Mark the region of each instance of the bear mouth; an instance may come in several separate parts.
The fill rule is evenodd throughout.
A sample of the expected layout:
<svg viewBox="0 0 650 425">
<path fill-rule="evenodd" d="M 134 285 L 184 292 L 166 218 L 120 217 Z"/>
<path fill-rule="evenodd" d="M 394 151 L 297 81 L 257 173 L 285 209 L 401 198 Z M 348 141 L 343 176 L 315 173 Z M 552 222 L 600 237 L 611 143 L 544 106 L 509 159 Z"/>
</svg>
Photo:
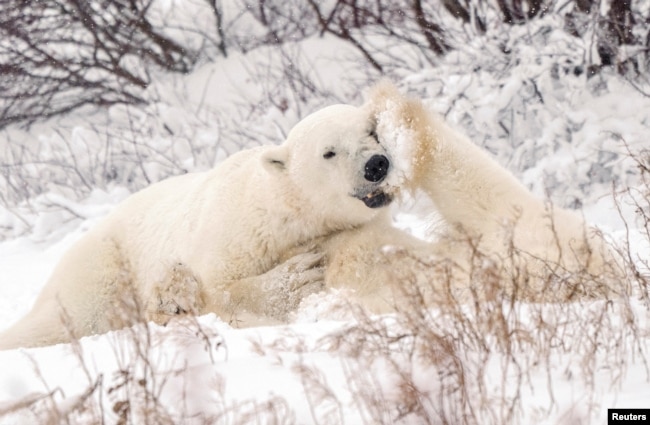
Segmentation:
<svg viewBox="0 0 650 425">
<path fill-rule="evenodd" d="M 378 189 L 363 196 L 355 196 L 359 199 L 369 208 L 379 208 L 388 205 L 392 200 L 392 196 L 388 194 L 383 191 Z"/>
</svg>

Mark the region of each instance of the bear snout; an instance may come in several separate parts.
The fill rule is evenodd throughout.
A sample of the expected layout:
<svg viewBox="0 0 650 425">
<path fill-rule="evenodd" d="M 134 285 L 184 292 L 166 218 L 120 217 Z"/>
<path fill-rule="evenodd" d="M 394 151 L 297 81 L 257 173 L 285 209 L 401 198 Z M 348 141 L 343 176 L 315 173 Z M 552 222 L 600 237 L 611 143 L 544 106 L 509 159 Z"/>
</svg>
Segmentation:
<svg viewBox="0 0 650 425">
<path fill-rule="evenodd" d="M 365 172 L 364 176 L 366 180 L 374 183 L 379 182 L 385 178 L 388 173 L 390 163 L 387 157 L 383 155 L 376 154 L 369 159 L 365 165 Z"/>
</svg>

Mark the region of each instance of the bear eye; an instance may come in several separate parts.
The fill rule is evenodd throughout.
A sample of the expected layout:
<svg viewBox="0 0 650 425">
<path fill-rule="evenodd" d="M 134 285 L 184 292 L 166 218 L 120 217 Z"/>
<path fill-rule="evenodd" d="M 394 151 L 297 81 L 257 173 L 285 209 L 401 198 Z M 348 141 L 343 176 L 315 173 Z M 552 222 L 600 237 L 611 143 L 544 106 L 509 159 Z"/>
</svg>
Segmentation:
<svg viewBox="0 0 650 425">
<path fill-rule="evenodd" d="M 329 159 L 335 156 L 336 154 L 336 153 L 332 151 L 327 151 L 323 156 L 323 158 L 328 159 Z"/>
<path fill-rule="evenodd" d="M 377 134 L 375 130 L 374 129 L 369 132 L 369 134 L 370 136 L 375 139 L 375 141 L 379 144 L 380 142 Z"/>
</svg>

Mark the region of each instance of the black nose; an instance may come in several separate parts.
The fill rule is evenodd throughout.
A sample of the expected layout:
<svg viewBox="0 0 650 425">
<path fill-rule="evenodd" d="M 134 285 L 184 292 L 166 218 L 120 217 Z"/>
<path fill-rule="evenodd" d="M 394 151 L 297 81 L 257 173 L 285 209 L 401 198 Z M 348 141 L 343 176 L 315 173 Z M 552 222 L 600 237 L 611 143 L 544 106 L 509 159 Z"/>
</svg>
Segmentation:
<svg viewBox="0 0 650 425">
<path fill-rule="evenodd" d="M 365 166 L 365 179 L 372 182 L 378 182 L 384 179 L 387 175 L 390 163 L 387 157 L 383 155 L 373 155 L 368 161 Z"/>
</svg>

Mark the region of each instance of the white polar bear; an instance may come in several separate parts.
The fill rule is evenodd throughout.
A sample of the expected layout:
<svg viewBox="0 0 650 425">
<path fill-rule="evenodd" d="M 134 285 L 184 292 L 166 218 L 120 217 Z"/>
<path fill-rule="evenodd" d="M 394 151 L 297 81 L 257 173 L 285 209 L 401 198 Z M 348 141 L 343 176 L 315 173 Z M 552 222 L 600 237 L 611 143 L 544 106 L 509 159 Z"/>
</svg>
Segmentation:
<svg viewBox="0 0 650 425">
<path fill-rule="evenodd" d="M 627 292 L 625 274 L 619 259 L 597 230 L 586 225 L 582 217 L 574 212 L 553 207 L 535 197 L 509 172 L 461 133 L 452 129 L 438 116 L 425 108 L 421 102 L 401 95 L 394 86 L 384 82 L 375 88 L 367 105 L 378 122 L 377 132 L 393 152 L 392 144 L 399 138 L 411 160 L 405 175 L 405 189 L 424 193 L 433 203 L 444 224 L 443 229 L 431 243 L 424 243 L 391 227 L 385 216 L 380 216 L 361 227 L 334 235 L 323 242 L 327 287 L 351 289 L 351 297 L 375 313 L 407 308 L 404 304 L 415 300 L 427 304 L 448 300 L 451 295 L 455 301 L 491 297 L 498 291 L 523 299 L 538 301 L 565 301 L 583 297 L 604 297 Z"/>
<path fill-rule="evenodd" d="M 127 311 L 163 323 L 171 314 L 213 312 L 239 327 L 284 319 L 305 294 L 322 288 L 321 254 L 305 252 L 313 240 L 359 226 L 382 214 L 396 192 L 390 155 L 377 139 L 373 117 L 367 109 L 337 104 L 312 114 L 296 125 L 282 145 L 260 147 L 235 154 L 209 172 L 186 174 L 157 183 L 129 197 L 102 222 L 81 238 L 62 258 L 29 314 L 0 336 L 0 349 L 53 344 L 86 335 L 108 331 L 128 323 Z"/>
</svg>

